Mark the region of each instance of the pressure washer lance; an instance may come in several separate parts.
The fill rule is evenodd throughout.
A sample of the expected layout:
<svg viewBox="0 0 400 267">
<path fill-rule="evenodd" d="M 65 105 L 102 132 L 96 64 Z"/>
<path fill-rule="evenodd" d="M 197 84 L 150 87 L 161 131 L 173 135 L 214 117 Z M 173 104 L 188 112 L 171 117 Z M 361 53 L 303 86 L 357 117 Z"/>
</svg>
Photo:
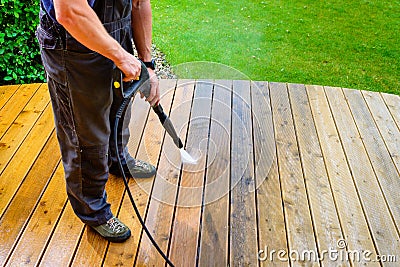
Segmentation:
<svg viewBox="0 0 400 267">
<path fill-rule="evenodd" d="M 170 259 L 166 256 L 152 236 L 145 224 L 136 205 L 128 184 L 123 167 L 118 144 L 118 128 L 119 122 L 126 110 L 130 101 L 139 91 L 143 93 L 145 97 L 149 96 L 151 87 L 150 82 L 150 77 L 146 67 L 142 61 L 141 63 L 141 73 L 139 79 L 128 82 L 122 82 L 123 74 L 119 69 L 115 68 L 113 72 L 114 88 L 120 90 L 124 99 L 116 115 L 114 127 L 114 136 L 118 165 L 123 178 L 124 183 L 127 193 L 138 219 L 153 245 L 170 266 L 174 266 Z M 196 164 L 197 161 L 195 160 L 184 150 L 182 141 L 177 134 L 173 125 L 170 119 L 164 112 L 161 105 L 159 104 L 152 107 L 153 111 L 157 114 L 161 123 L 173 140 L 176 146 L 180 149 L 182 162 L 192 164 Z"/>
</svg>

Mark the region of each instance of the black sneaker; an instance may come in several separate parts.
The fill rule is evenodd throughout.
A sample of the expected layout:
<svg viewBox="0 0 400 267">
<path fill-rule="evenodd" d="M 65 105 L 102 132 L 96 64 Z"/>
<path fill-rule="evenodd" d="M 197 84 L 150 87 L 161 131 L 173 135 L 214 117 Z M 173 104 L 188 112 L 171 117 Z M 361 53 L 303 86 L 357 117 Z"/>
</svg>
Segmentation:
<svg viewBox="0 0 400 267">
<path fill-rule="evenodd" d="M 155 175 L 156 171 L 156 168 L 152 165 L 146 162 L 136 159 L 131 158 L 133 157 L 129 157 L 127 163 L 123 163 L 123 167 L 125 176 L 128 178 L 129 177 L 142 178 L 149 178 Z M 110 173 L 117 176 L 122 176 L 122 175 L 119 168 L 118 163 L 114 163 L 110 166 L 109 170 L 109 174 Z"/>
<path fill-rule="evenodd" d="M 115 217 L 113 217 L 110 219 L 104 224 L 94 227 L 92 227 L 95 231 L 108 241 L 113 242 L 120 243 L 125 241 L 131 236 L 131 232 L 130 230 L 126 225 L 119 221 L 119 219 Z"/>
</svg>

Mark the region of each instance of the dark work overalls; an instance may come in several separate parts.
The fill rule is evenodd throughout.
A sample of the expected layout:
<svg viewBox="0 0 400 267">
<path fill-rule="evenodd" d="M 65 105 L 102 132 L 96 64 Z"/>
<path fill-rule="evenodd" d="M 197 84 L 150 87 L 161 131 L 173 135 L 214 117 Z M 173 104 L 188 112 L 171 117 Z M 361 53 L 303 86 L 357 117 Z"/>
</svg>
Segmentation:
<svg viewBox="0 0 400 267">
<path fill-rule="evenodd" d="M 37 36 L 41 49 L 42 59 L 47 75 L 48 85 L 52 103 L 58 140 L 60 146 L 65 174 L 68 198 L 77 216 L 85 223 L 92 226 L 96 226 L 105 223 L 112 215 L 105 190 L 105 185 L 108 179 L 108 173 L 109 163 L 116 159 L 112 132 L 115 114 L 122 100 L 120 94 L 112 89 L 112 72 L 114 65 L 112 61 L 85 47 L 77 41 L 61 26 L 52 20 L 46 11 L 40 10 L 40 24 L 37 30 Z M 132 53 L 131 28 L 131 0 L 96 0 L 93 8 L 109 34 L 119 42 L 127 51 Z M 127 142 L 129 133 L 127 127 L 120 134 L 125 136 L 121 139 Z M 126 114 L 125 119 L 129 119 L 130 114 Z M 121 140 L 118 145 L 123 146 Z"/>
</svg>

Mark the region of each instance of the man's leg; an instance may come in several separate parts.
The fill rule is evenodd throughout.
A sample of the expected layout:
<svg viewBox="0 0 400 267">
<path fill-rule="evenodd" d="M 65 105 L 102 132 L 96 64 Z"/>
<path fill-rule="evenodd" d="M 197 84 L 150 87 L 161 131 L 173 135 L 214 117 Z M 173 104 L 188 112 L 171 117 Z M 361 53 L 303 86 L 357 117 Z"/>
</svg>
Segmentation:
<svg viewBox="0 0 400 267">
<path fill-rule="evenodd" d="M 56 128 L 64 166 L 68 197 L 75 213 L 84 223 L 92 227 L 104 237 L 111 241 L 118 242 L 126 240 L 130 235 L 130 230 L 115 218 L 111 212 L 104 186 L 108 179 L 108 142 L 110 133 L 109 116 L 112 101 L 111 82 L 111 75 L 112 63 L 95 53 L 78 53 L 66 51 L 42 49 L 42 57 L 48 74 L 48 85 L 51 97 L 55 120 Z"/>
<path fill-rule="evenodd" d="M 131 117 L 131 106 L 132 102 L 130 102 L 127 109 L 125 114 L 123 114 L 122 119 L 119 124 L 117 135 L 119 156 L 121 159 L 124 170 L 125 177 L 146 178 L 153 177 L 156 172 L 156 170 L 154 166 L 146 162 L 142 161 L 138 159 L 134 159 L 130 154 L 127 146 L 129 139 L 130 135 L 129 128 L 129 124 Z M 110 167 L 109 172 L 114 175 L 121 176 L 122 175 L 119 168 L 117 161 L 117 152 L 115 146 L 114 130 L 115 118 L 117 112 L 121 104 L 122 100 L 121 96 L 116 92 L 114 92 L 113 103 L 111 107 L 110 116 L 110 122 L 112 129 L 112 133 L 110 137 Z"/>
<path fill-rule="evenodd" d="M 54 112 L 57 135 L 61 150 L 67 185 L 67 191 L 71 204 L 79 218 L 85 223 L 92 226 L 100 225 L 108 221 L 112 216 L 109 205 L 106 200 L 105 185 L 108 178 L 108 138 L 110 131 L 108 119 L 112 97 L 110 89 L 104 90 L 107 86 L 96 86 L 90 76 L 86 77 L 82 76 L 81 69 L 77 67 L 74 72 L 68 71 L 65 82 L 57 81 L 48 75 L 48 84 Z M 47 57 L 51 54 L 58 52 L 43 50 L 43 57 Z M 65 64 L 70 64 L 67 53 L 63 55 Z M 77 61 L 75 56 L 72 62 Z"/>
</svg>

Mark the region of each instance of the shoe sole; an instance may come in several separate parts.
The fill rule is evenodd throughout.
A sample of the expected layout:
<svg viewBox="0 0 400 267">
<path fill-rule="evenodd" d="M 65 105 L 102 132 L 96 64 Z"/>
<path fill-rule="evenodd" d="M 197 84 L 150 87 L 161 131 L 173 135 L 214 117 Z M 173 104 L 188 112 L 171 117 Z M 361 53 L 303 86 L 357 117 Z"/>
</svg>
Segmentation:
<svg viewBox="0 0 400 267">
<path fill-rule="evenodd" d="M 149 173 L 138 173 L 134 175 L 129 171 L 128 174 L 126 171 L 125 173 L 125 177 L 128 178 L 149 178 L 153 177 L 156 173 L 156 172 L 155 168 L 154 171 Z M 109 169 L 109 173 L 116 176 L 122 177 L 122 174 L 118 168 L 118 170 L 114 169 Z"/>
<path fill-rule="evenodd" d="M 130 174 L 131 177 L 138 178 L 149 178 L 153 177 L 156 173 L 156 171 L 146 174 L 141 173 L 136 175 L 136 174 L 134 175 Z"/>
<path fill-rule="evenodd" d="M 154 171 L 154 172 L 146 174 L 142 174 L 132 175 L 131 173 L 127 174 L 125 174 L 125 177 L 128 178 L 149 178 L 153 177 L 156 173 L 156 171 Z M 115 176 L 122 177 L 122 174 L 118 171 L 119 172 L 111 171 L 109 173 Z"/>
</svg>

